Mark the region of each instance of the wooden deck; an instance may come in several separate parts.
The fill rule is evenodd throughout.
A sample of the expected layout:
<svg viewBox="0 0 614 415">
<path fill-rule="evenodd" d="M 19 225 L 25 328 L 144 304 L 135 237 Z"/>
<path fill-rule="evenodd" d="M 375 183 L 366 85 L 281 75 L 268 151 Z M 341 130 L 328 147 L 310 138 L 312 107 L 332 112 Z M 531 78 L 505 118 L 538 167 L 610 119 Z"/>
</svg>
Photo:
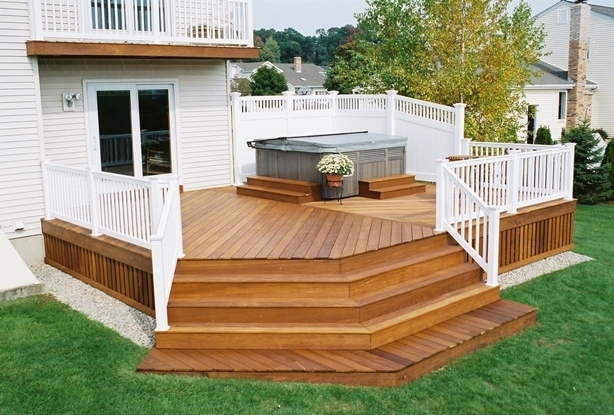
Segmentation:
<svg viewBox="0 0 614 415">
<path fill-rule="evenodd" d="M 535 308 L 499 300 L 499 288 L 486 286 L 479 266 L 468 261 L 465 252 L 445 234 L 435 234 L 435 187 L 429 184 L 425 193 L 383 200 L 354 197 L 341 201 L 313 202 L 300 205 L 237 195 L 233 187 L 186 192 L 181 195 L 185 258 L 179 260 L 168 305 L 169 330 L 156 333 L 156 345 L 137 369 L 142 372 L 186 374 L 213 377 L 229 377 L 368 385 L 395 385 L 408 382 L 462 355 L 518 331 L 535 322 Z M 127 302 L 151 313 L 153 294 L 149 254 L 137 249 L 121 249 L 104 237 L 91 237 L 86 231 L 58 220 L 43 221 L 47 261 Z M 508 268 L 572 248 L 574 202 L 559 201 L 501 217 L 501 267 Z"/>
<path fill-rule="evenodd" d="M 430 186 L 428 193 L 381 201 L 363 198 L 345 199 L 342 205 L 335 201 L 315 202 L 298 206 L 286 203 L 235 194 L 234 188 L 212 189 L 182 193 L 182 212 L 184 235 L 184 250 L 186 259 L 338 259 L 413 241 L 433 235 L 435 210 L 434 186 Z"/>
</svg>

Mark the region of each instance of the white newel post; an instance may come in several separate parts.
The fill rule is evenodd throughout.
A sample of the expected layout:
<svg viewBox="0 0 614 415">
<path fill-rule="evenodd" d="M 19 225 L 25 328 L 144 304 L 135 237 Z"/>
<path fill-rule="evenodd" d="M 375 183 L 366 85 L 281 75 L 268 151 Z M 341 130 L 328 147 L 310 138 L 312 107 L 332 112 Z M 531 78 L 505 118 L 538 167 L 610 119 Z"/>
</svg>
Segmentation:
<svg viewBox="0 0 614 415">
<path fill-rule="evenodd" d="M 332 129 L 333 133 L 337 133 L 336 124 L 336 116 L 338 105 L 338 96 L 339 92 L 337 91 L 329 91 L 328 94 L 330 96 L 331 104 L 330 109 L 331 107 L 332 125 Z"/>
<path fill-rule="evenodd" d="M 156 176 L 150 179 L 151 186 L 150 191 L 151 214 L 152 218 L 151 219 L 152 225 L 151 234 L 156 234 L 158 229 L 163 207 L 163 200 L 159 180 Z"/>
<path fill-rule="evenodd" d="M 566 158 L 566 184 L 565 188 L 567 196 L 564 198 L 567 200 L 572 200 L 573 198 L 574 167 L 575 149 L 576 143 L 565 143 L 564 146 L 567 147 L 571 147 Z"/>
<path fill-rule="evenodd" d="M 499 254 L 499 244 L 500 222 L 500 214 L 499 210 L 494 210 L 489 222 L 488 248 L 487 267 L 486 271 L 487 273 L 487 286 L 495 286 L 499 285 L 498 280 Z"/>
<path fill-rule="evenodd" d="M 248 45 L 253 48 L 253 9 L 252 0 L 247 0 L 247 14 L 248 15 L 243 18 L 247 20 L 247 27 Z"/>
<path fill-rule="evenodd" d="M 284 96 L 284 105 L 286 124 L 286 136 L 291 136 L 290 132 L 291 120 L 293 113 L 293 103 L 294 95 L 292 91 L 285 91 L 281 94 Z"/>
<path fill-rule="evenodd" d="M 393 135 L 395 132 L 394 126 L 395 108 L 395 102 L 396 96 L 398 91 L 394 90 L 386 90 L 387 98 L 387 104 L 386 108 L 387 118 L 386 130 L 388 135 Z"/>
<path fill-rule="evenodd" d="M 91 167 L 86 167 L 87 175 L 87 183 L 88 193 L 90 205 L 90 220 L 92 236 L 100 236 L 101 234 L 99 230 L 100 219 L 99 202 L 98 192 L 93 174 L 93 171 Z"/>
<path fill-rule="evenodd" d="M 167 305 L 166 284 L 164 276 L 164 272 L 165 268 L 163 250 L 163 242 L 159 239 L 151 239 L 152 251 L 153 280 L 154 288 L 155 315 L 156 319 L 156 330 L 161 331 L 165 331 L 169 329 L 167 310 Z"/>
<path fill-rule="evenodd" d="M 518 150 L 509 150 L 508 153 L 513 157 L 511 161 L 508 170 L 507 185 L 507 203 L 511 206 L 507 213 L 517 213 L 519 193 L 520 183 L 520 157 L 519 159 L 520 151 Z"/>
<path fill-rule="evenodd" d="M 444 224 L 445 196 L 446 194 L 445 183 L 443 175 L 443 165 L 448 161 L 444 159 L 439 159 L 435 161 L 436 165 L 436 225 L 435 232 L 444 232 Z"/>
<path fill-rule="evenodd" d="M 43 192 L 45 215 L 45 219 L 49 220 L 53 218 L 51 214 L 51 210 L 50 208 L 51 202 L 49 188 L 49 180 L 48 176 L 47 165 L 50 161 L 47 159 L 41 159 L 41 171 L 43 188 Z"/>
<path fill-rule="evenodd" d="M 241 93 L 237 92 L 230 92 L 231 100 L 231 121 L 232 125 L 231 138 L 231 143 L 233 158 L 232 179 L 235 186 L 238 186 L 242 184 L 240 180 L 240 164 L 237 151 L 237 144 L 239 135 L 238 131 L 239 125 L 239 119 L 242 115 L 241 110 Z"/>
<path fill-rule="evenodd" d="M 461 139 L 461 149 L 459 153 L 461 155 L 471 155 L 471 151 L 470 144 L 471 140 L 466 138 L 462 138 L 464 139 Z"/>
<path fill-rule="evenodd" d="M 465 138 L 464 134 L 465 114 L 465 110 L 466 104 L 462 103 L 454 104 L 455 112 L 455 119 L 454 142 L 454 154 L 461 154 L 461 141 Z"/>
<path fill-rule="evenodd" d="M 42 31 L 42 3 L 39 1 L 28 1 L 29 8 L 30 22 L 30 34 L 32 40 L 43 40 Z"/>
</svg>

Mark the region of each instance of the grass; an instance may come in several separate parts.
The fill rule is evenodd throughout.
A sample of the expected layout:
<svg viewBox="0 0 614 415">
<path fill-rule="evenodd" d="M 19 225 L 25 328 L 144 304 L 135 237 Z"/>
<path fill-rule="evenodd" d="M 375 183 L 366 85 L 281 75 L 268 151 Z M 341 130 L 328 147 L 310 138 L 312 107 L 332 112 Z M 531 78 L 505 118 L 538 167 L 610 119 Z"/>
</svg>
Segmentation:
<svg viewBox="0 0 614 415">
<path fill-rule="evenodd" d="M 614 242 L 614 205 L 580 206 L 576 216 L 576 251 L 596 259 L 544 276 L 503 292 L 503 297 L 539 307 L 537 326 L 487 348 L 460 359 L 410 384 L 395 388 L 365 388 L 147 375 L 136 374 L 135 369 L 147 351 L 110 330 L 48 297 L 40 296 L 0 304 L 0 414 L 357 414 L 614 414 Z"/>
</svg>

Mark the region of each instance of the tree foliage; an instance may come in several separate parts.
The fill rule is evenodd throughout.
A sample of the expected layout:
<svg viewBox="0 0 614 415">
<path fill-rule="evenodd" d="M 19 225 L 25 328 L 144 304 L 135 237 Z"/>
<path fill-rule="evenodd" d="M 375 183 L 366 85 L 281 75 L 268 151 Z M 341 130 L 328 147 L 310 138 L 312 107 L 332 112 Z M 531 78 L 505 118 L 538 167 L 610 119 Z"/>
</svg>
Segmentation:
<svg viewBox="0 0 614 415">
<path fill-rule="evenodd" d="M 235 75 L 230 82 L 230 92 L 239 92 L 243 96 L 247 96 L 251 95 L 251 88 L 250 81 L 237 75 Z"/>
<path fill-rule="evenodd" d="M 612 197 L 612 190 L 609 178 L 611 164 L 602 164 L 604 151 L 599 145 L 599 139 L 595 137 L 587 120 L 580 125 L 569 130 L 565 134 L 562 138 L 563 142 L 568 143 L 575 143 L 574 170 L 574 178 L 573 193 L 580 203 L 587 204 L 595 204 L 606 200 Z"/>
<path fill-rule="evenodd" d="M 511 0 L 367 0 L 367 10 L 358 17 L 360 32 L 354 38 L 354 42 L 338 50 L 329 73 L 329 85 L 336 85 L 341 92 L 357 88 L 362 91 L 380 93 L 388 89 L 397 89 L 401 94 L 446 105 L 462 102 L 467 104 L 465 131 L 468 137 L 482 141 L 515 140 L 519 126 L 518 121 L 526 108 L 522 98 L 522 88 L 531 78 L 529 66 L 540 58 L 544 39 L 543 29 L 533 25 L 530 8 L 523 0 L 509 16 L 506 11 Z"/>
<path fill-rule="evenodd" d="M 274 68 L 264 65 L 259 67 L 257 71 L 252 75 L 250 83 L 252 96 L 278 95 L 289 89 L 284 76 Z"/>
<path fill-rule="evenodd" d="M 281 54 L 279 46 L 276 40 L 272 37 L 268 37 L 266 41 L 260 51 L 260 61 L 267 61 L 275 63 L 280 62 L 280 58 Z"/>
</svg>

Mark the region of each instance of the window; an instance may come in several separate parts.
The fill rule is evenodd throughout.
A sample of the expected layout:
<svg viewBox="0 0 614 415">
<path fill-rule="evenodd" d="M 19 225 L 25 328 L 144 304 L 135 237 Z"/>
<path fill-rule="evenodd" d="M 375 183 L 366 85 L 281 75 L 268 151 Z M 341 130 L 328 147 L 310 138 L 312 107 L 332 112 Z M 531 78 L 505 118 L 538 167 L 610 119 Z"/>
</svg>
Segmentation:
<svg viewBox="0 0 614 415">
<path fill-rule="evenodd" d="M 563 121 L 566 117 L 567 92 L 568 91 L 562 91 L 560 92 L 559 93 L 558 114 L 558 119 Z"/>
<path fill-rule="evenodd" d="M 566 8 L 561 9 L 557 10 L 557 24 L 564 24 L 568 23 L 569 15 L 569 10 Z"/>
</svg>

